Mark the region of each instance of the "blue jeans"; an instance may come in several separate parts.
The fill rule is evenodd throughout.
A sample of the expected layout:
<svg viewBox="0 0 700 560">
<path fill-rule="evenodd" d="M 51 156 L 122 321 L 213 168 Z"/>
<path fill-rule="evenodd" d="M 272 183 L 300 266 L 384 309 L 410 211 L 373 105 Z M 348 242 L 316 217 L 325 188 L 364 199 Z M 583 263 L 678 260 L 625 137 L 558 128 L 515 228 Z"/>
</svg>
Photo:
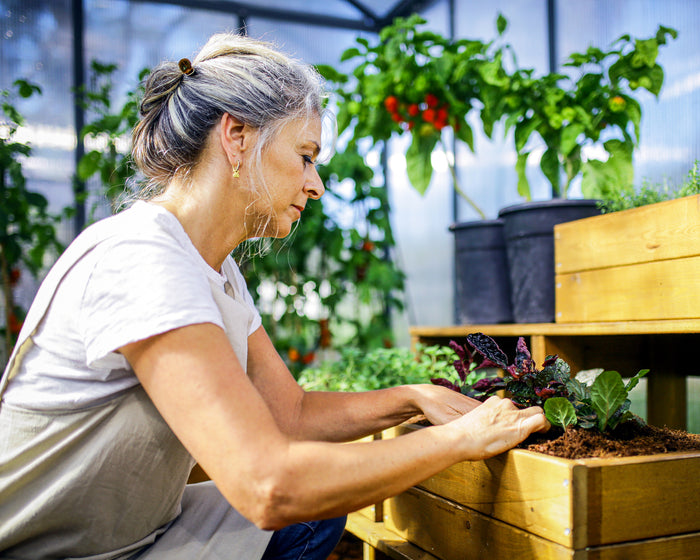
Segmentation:
<svg viewBox="0 0 700 560">
<path fill-rule="evenodd" d="M 343 517 L 321 521 L 307 522 L 295 524 L 274 532 L 274 533 L 261 560 L 326 560 L 338 543 L 343 533 L 347 517 Z"/>
</svg>

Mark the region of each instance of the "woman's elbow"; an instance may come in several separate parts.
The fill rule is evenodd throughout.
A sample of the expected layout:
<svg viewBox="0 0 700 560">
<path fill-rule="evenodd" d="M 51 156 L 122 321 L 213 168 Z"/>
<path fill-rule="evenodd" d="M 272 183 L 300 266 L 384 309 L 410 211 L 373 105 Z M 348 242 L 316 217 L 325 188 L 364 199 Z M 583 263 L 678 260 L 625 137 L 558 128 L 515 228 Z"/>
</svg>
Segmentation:
<svg viewBox="0 0 700 560">
<path fill-rule="evenodd" d="M 242 490 L 239 486 L 238 491 L 232 489 L 224 494 L 230 503 L 245 517 L 257 527 L 263 530 L 278 530 L 295 522 L 294 509 L 294 504 L 298 502 L 293 495 L 293 491 L 290 484 L 276 478 L 272 479 L 252 481 Z"/>
</svg>

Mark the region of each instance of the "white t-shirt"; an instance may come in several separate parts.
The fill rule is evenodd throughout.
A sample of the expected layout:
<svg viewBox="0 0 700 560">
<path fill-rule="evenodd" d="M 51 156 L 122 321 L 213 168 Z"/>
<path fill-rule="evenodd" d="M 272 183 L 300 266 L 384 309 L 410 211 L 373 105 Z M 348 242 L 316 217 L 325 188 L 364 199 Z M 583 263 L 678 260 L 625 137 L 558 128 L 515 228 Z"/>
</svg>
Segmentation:
<svg viewBox="0 0 700 560">
<path fill-rule="evenodd" d="M 158 205 L 140 201 L 124 212 L 106 219 L 118 221 L 122 234 L 105 240 L 82 257 L 63 279 L 33 339 L 34 344 L 25 356 L 18 373 L 11 381 L 2 399 L 12 405 L 39 410 L 72 409 L 95 405 L 139 383 L 125 357 L 114 351 L 126 344 L 191 324 L 210 323 L 223 327 L 221 314 L 213 299 L 209 279 L 223 290 L 226 279 L 255 314 L 248 335 L 261 326 L 261 320 L 238 267 L 229 256 L 234 277 L 229 278 L 211 268 L 200 255 L 175 216 Z"/>
</svg>

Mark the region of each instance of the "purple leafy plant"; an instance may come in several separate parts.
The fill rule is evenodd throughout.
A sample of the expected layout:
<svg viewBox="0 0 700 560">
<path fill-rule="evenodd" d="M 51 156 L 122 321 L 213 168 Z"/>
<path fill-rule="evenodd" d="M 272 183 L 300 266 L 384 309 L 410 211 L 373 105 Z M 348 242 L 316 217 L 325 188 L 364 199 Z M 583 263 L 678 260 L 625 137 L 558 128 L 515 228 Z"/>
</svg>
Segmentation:
<svg viewBox="0 0 700 560">
<path fill-rule="evenodd" d="M 433 383 L 445 386 L 482 401 L 502 389 L 518 407 L 543 406 L 551 423 L 564 427 L 574 424 L 584 428 L 612 429 L 621 422 L 635 417 L 629 411 L 630 403 L 628 393 L 649 370 L 641 370 L 625 385 L 620 374 L 613 371 L 602 372 L 590 385 L 570 377 L 570 366 L 556 355 L 548 356 L 538 370 L 523 337 L 517 339 L 515 360 L 509 364 L 507 356 L 492 338 L 481 333 L 473 333 L 466 336 L 469 346 L 450 341 L 450 347 L 459 355 L 454 365 L 461 381 L 459 385 L 442 378 L 430 379 Z M 484 371 L 478 379 L 470 378 L 470 373 Z M 546 401 L 556 398 L 549 406 L 545 406 Z"/>
</svg>

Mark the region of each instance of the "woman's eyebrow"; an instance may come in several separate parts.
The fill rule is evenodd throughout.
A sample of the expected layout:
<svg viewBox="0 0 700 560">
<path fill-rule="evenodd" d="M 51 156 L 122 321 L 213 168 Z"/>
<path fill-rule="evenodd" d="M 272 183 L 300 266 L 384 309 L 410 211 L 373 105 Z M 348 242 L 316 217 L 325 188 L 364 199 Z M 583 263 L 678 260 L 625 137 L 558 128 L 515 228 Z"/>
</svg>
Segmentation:
<svg viewBox="0 0 700 560">
<path fill-rule="evenodd" d="M 306 148 L 308 147 L 312 147 L 313 156 L 315 157 L 319 154 L 320 150 L 320 146 L 316 141 L 310 140 L 303 143 L 302 147 Z"/>
</svg>

